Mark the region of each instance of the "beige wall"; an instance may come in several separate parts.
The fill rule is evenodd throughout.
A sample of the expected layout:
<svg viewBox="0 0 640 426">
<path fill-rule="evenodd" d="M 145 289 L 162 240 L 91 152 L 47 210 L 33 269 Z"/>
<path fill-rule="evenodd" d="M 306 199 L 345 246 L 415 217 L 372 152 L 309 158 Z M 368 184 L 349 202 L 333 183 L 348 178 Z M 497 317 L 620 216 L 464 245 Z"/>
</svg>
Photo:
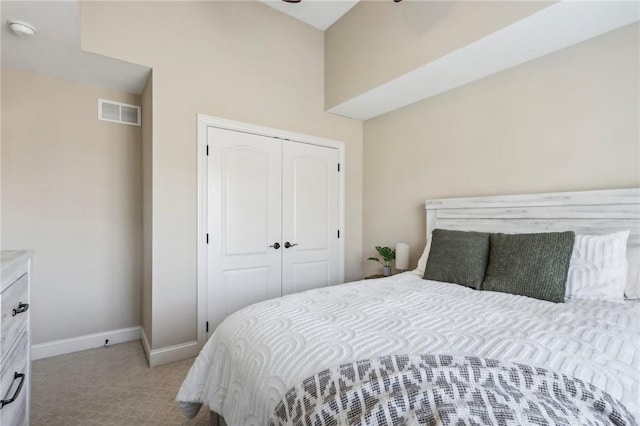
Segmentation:
<svg viewBox="0 0 640 426">
<path fill-rule="evenodd" d="M 618 30 L 366 122 L 364 126 L 364 256 L 372 254 L 375 245 L 405 241 L 411 244 L 414 264 L 425 244 L 424 201 L 428 198 L 618 188 L 640 186 L 640 82 L 639 55 L 640 25 L 634 24 Z M 365 268 L 369 274 L 380 269 L 372 264 Z"/>
<path fill-rule="evenodd" d="M 141 239 L 141 132 L 139 127 L 97 121 L 97 99 L 101 98 L 139 105 L 140 97 L 84 84 L 70 82 L 25 72 L 2 70 L 2 219 L 3 249 L 26 248 L 36 250 L 33 266 L 32 297 L 32 338 L 34 344 L 132 326 L 140 325 Z"/>
<path fill-rule="evenodd" d="M 426 64 L 544 8 L 554 2 L 520 1 L 407 1 L 400 3 L 389 1 L 361 1 L 325 32 L 325 104 L 328 109 Z"/>
<path fill-rule="evenodd" d="M 152 281 L 152 242 L 153 238 L 152 195 L 153 183 L 152 179 L 153 131 L 153 75 L 151 74 L 141 95 L 142 117 L 142 183 L 143 239 L 142 292 L 142 328 L 148 343 L 152 345 L 152 298 L 153 294 Z"/>
<path fill-rule="evenodd" d="M 201 113 L 343 141 L 346 145 L 346 279 L 360 279 L 362 264 L 362 123 L 324 113 L 324 36 L 322 32 L 257 2 L 234 2 L 85 2 L 81 4 L 81 39 L 83 49 L 153 67 L 153 73 L 153 267 L 153 349 L 196 340 L 196 114 Z"/>
</svg>

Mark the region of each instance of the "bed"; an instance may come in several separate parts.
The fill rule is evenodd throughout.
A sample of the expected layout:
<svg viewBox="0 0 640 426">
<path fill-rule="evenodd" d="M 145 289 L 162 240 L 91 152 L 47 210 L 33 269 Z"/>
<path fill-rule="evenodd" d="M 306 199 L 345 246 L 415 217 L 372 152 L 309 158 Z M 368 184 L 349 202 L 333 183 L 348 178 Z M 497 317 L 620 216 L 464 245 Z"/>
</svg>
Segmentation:
<svg viewBox="0 0 640 426">
<path fill-rule="evenodd" d="M 479 363 L 489 363 L 490 378 L 500 370 L 509 378 L 531 377 L 533 367 L 536 377 L 555 389 L 560 382 L 583 400 L 600 391 L 603 395 L 597 404 L 612 405 L 617 411 L 613 423 L 634 424 L 640 417 L 640 304 L 635 300 L 615 301 L 582 300 L 555 303 L 494 291 L 480 291 L 453 284 L 423 279 L 420 274 L 411 271 L 387 278 L 350 283 L 291 295 L 252 305 L 231 315 L 218 327 L 197 358 L 176 398 L 186 415 L 194 415 L 204 402 L 212 412 L 212 422 L 224 419 L 230 425 L 253 424 L 284 424 L 278 418 L 278 410 L 288 411 L 287 405 L 305 404 L 309 384 L 344 382 L 345 371 L 374 371 L 374 375 L 407 365 L 446 368 L 450 377 L 466 369 L 477 374 Z M 629 189 L 547 194 L 432 200 L 426 202 L 428 241 L 436 228 L 460 230 L 517 233 L 571 230 L 581 234 L 598 234 L 625 229 L 630 230 L 627 246 L 628 263 L 627 296 L 639 297 L 638 274 L 640 266 L 640 188 Z M 399 379 L 408 382 L 409 372 L 394 371 L 396 375 L 386 381 Z M 365 385 L 356 399 L 367 405 Z M 360 423 L 386 423 L 377 419 Z M 490 418 L 484 423 L 497 423 Z"/>
</svg>

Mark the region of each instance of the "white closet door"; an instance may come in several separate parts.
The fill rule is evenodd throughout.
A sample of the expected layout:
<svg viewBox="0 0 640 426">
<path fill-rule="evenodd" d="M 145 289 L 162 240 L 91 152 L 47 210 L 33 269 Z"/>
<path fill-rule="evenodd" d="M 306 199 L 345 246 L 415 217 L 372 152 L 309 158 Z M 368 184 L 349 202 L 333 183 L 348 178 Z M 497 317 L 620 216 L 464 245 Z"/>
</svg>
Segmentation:
<svg viewBox="0 0 640 426">
<path fill-rule="evenodd" d="M 281 295 L 281 258 L 282 248 L 277 249 L 272 246 L 276 243 L 282 244 L 281 211 L 282 200 L 281 195 L 281 141 L 277 139 L 210 127 L 208 131 L 209 156 L 208 199 L 209 222 L 208 269 L 209 290 L 208 295 L 209 319 L 212 323 L 212 330 L 228 315 L 248 305 Z"/>
<path fill-rule="evenodd" d="M 282 291 L 284 295 L 334 284 L 339 282 L 338 205 L 339 188 L 338 173 L 338 153 L 337 149 L 301 143 L 284 142 L 283 147 L 283 178 L 282 182 L 283 206 Z M 286 249 L 287 242 L 293 246 Z"/>
</svg>

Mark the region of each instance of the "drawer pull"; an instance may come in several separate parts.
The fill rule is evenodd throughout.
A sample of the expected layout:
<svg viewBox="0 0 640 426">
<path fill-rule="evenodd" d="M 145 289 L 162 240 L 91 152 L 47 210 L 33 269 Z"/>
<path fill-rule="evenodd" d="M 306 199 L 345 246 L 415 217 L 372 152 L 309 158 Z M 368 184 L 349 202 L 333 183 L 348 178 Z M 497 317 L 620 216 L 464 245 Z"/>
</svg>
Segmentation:
<svg viewBox="0 0 640 426">
<path fill-rule="evenodd" d="M 12 316 L 16 316 L 18 314 L 26 312 L 29 308 L 29 304 L 27 304 L 20 302 L 17 308 L 14 308 L 12 311 Z"/>
<path fill-rule="evenodd" d="M 16 400 L 20 393 L 22 389 L 25 380 L 26 374 L 22 373 L 15 372 L 13 381 L 20 379 L 20 382 L 12 398 L 8 399 L 4 399 L 0 401 L 0 409 L 9 404 L 10 404 Z"/>
</svg>

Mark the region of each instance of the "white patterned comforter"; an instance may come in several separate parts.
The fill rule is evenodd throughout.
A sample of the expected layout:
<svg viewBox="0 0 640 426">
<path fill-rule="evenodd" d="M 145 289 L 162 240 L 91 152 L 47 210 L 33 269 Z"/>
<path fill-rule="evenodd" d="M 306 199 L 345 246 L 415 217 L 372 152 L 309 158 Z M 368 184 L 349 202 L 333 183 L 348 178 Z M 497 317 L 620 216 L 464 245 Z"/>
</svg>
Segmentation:
<svg viewBox="0 0 640 426">
<path fill-rule="evenodd" d="M 182 407 L 194 403 L 205 403 L 214 411 L 223 416 L 229 425 L 266 424 L 283 395 L 303 379 L 327 368 L 361 359 L 394 354 L 437 354 L 466 355 L 524 363 L 549 369 L 590 382 L 622 402 L 636 418 L 640 420 L 640 304 L 580 301 L 558 304 L 508 294 L 473 290 L 457 285 L 424 280 L 411 272 L 384 279 L 363 281 L 300 293 L 252 305 L 229 316 L 216 330 L 201 352 L 187 376 L 176 398 Z"/>
</svg>

